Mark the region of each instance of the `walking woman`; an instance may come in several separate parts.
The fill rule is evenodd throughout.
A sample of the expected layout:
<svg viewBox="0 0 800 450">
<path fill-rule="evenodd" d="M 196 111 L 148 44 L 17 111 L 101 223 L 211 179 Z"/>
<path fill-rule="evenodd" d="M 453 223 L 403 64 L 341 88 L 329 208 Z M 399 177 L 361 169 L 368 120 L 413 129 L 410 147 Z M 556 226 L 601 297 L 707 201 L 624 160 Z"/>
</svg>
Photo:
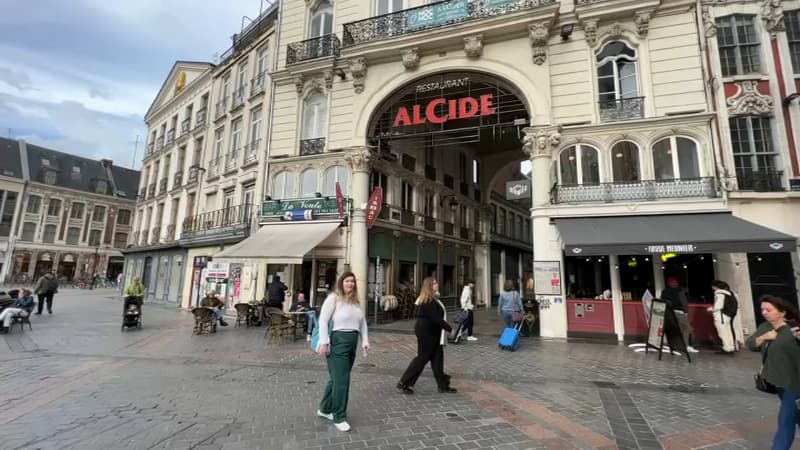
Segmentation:
<svg viewBox="0 0 800 450">
<path fill-rule="evenodd" d="M 519 292 L 514 289 L 513 281 L 507 279 L 504 284 L 503 292 L 499 293 L 497 312 L 503 316 L 506 328 L 510 328 L 514 327 L 516 323 L 522 321 L 522 312 L 524 309 Z"/>
<path fill-rule="evenodd" d="M 415 335 L 417 336 L 418 348 L 417 356 L 413 359 L 397 384 L 397 388 L 405 394 L 414 394 L 412 389 L 426 365 L 429 361 L 440 393 L 456 393 L 456 389 L 450 387 L 450 376 L 444 373 L 444 362 L 443 347 L 446 343 L 447 333 L 452 332 L 452 327 L 446 322 L 446 309 L 438 298 L 438 281 L 431 277 L 426 277 L 424 281 L 418 298 L 415 303 L 417 307 L 417 319 L 415 325 Z"/>
<path fill-rule="evenodd" d="M 329 379 L 317 415 L 332 421 L 339 431 L 350 431 L 351 427 L 346 420 L 350 383 L 350 373 L 354 363 L 360 334 L 365 356 L 369 346 L 367 324 L 365 315 L 359 304 L 355 275 L 351 272 L 346 272 L 337 280 L 336 291 L 328 296 L 322 305 L 319 321 L 319 355 L 327 360 Z"/>
<path fill-rule="evenodd" d="M 798 314 L 794 306 L 782 299 L 767 295 L 761 298 L 761 314 L 766 320 L 746 342 L 749 349 L 753 351 L 760 351 L 764 362 L 761 374 L 767 382 L 775 386 L 780 400 L 780 407 L 778 415 L 778 427 L 772 445 L 772 450 L 791 450 L 795 437 L 796 427 L 800 425 L 800 414 L 797 401 L 800 397 L 800 345 L 786 320 L 797 320 Z"/>
</svg>

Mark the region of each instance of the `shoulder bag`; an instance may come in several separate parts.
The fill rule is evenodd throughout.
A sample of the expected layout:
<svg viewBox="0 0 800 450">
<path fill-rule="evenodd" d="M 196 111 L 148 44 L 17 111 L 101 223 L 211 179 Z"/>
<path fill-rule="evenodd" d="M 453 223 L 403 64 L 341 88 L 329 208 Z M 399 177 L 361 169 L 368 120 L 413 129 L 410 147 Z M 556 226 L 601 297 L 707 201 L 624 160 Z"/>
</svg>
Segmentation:
<svg viewBox="0 0 800 450">
<path fill-rule="evenodd" d="M 776 386 L 770 383 L 764 378 L 763 373 L 764 368 L 766 361 L 768 350 L 769 343 L 765 343 L 764 351 L 762 354 L 762 365 L 760 371 L 754 375 L 754 381 L 756 389 L 769 394 L 773 394 L 777 393 Z"/>
<path fill-rule="evenodd" d="M 310 343 L 310 347 L 313 352 L 318 352 L 319 348 L 319 333 L 320 327 L 318 323 L 313 329 Z M 333 315 L 335 314 L 336 306 L 338 302 L 338 298 L 335 296 L 333 297 L 334 303 L 334 308 L 332 313 L 331 318 L 328 322 L 328 333 L 329 339 L 332 332 L 333 322 Z"/>
</svg>

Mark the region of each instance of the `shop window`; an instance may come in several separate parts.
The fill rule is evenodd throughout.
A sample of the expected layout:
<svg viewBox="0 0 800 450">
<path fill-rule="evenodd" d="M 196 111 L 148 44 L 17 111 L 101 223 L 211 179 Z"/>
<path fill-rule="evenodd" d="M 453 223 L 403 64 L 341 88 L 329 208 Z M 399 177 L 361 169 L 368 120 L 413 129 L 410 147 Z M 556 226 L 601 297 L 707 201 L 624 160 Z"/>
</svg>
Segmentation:
<svg viewBox="0 0 800 450">
<path fill-rule="evenodd" d="M 326 134 L 327 116 L 327 97 L 322 92 L 314 92 L 305 100 L 303 110 L 303 121 L 302 140 L 318 139 L 325 138 Z"/>
<path fill-rule="evenodd" d="M 327 169 L 324 174 L 324 186 L 323 195 L 328 196 L 335 196 L 335 183 L 339 182 L 340 187 L 343 196 L 347 196 L 348 192 L 348 172 L 346 167 L 342 166 L 334 166 Z"/>
<path fill-rule="evenodd" d="M 43 234 L 43 243 L 55 243 L 56 229 L 57 229 L 56 225 L 50 224 L 45 226 Z"/>
<path fill-rule="evenodd" d="M 441 295 L 446 296 L 451 296 L 456 295 L 455 276 L 455 266 L 451 265 L 442 265 L 442 276 L 440 282 L 440 289 Z"/>
<path fill-rule="evenodd" d="M 800 10 L 795 10 L 791 11 L 787 11 L 785 14 L 786 33 L 789 46 L 790 54 L 792 63 L 793 73 L 800 74 Z"/>
<path fill-rule="evenodd" d="M 301 197 L 314 197 L 317 191 L 318 185 L 317 187 L 318 180 L 317 169 L 306 169 L 301 175 L 301 179 L 300 183 L 301 187 Z"/>
<path fill-rule="evenodd" d="M 272 196 L 273 199 L 281 199 L 292 198 L 294 195 L 294 180 L 295 178 L 294 173 L 287 171 L 282 171 L 275 175 L 273 179 Z"/>
<path fill-rule="evenodd" d="M 612 148 L 612 158 L 613 182 L 634 182 L 640 180 L 639 150 L 637 145 L 628 141 L 624 141 L 616 143 Z"/>
<path fill-rule="evenodd" d="M 654 171 L 656 180 L 689 179 L 693 179 L 700 178 L 700 173 L 697 146 L 695 142 L 686 138 L 673 136 L 659 141 L 654 145 L 653 150 Z"/>
<path fill-rule="evenodd" d="M 604 45 L 600 52 L 596 55 L 599 99 L 601 103 L 601 108 L 605 105 L 614 105 L 618 100 L 636 98 L 640 96 L 637 68 L 638 57 L 635 50 L 623 41 L 611 41 Z"/>
<path fill-rule="evenodd" d="M 593 299 L 599 296 L 602 297 L 604 291 L 610 290 L 610 275 L 608 258 L 604 256 L 572 257 L 564 257 L 567 293 L 567 298 L 580 299 Z"/>
<path fill-rule="evenodd" d="M 755 15 L 733 15 L 717 19 L 716 23 L 717 31 L 717 39 L 720 56 L 720 63 L 723 77 L 756 73 L 760 72 L 760 44 L 755 24 Z"/>
<path fill-rule="evenodd" d="M 36 223 L 32 222 L 24 222 L 21 235 L 20 240 L 26 242 L 31 242 L 34 240 L 36 229 Z"/>
<path fill-rule="evenodd" d="M 593 185 L 600 183 L 599 174 L 599 161 L 597 149 L 587 145 L 579 144 L 567 148 L 562 151 L 559 158 L 559 183 L 562 185 Z"/>
<path fill-rule="evenodd" d="M 310 38 L 318 37 L 330 34 L 333 32 L 333 9 L 330 3 L 326 1 L 321 1 L 316 7 L 311 14 Z"/>
<path fill-rule="evenodd" d="M 66 240 L 66 244 L 71 245 L 78 245 L 80 237 L 80 229 L 76 227 L 69 227 L 67 233 Z"/>
</svg>

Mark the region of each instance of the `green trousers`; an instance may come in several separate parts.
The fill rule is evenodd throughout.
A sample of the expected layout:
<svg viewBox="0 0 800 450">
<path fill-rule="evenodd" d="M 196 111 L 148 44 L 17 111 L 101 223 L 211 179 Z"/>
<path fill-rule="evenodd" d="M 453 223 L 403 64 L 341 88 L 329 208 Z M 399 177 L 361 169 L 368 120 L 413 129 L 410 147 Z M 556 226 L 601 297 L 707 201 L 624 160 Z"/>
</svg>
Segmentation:
<svg viewBox="0 0 800 450">
<path fill-rule="evenodd" d="M 333 413 L 334 423 L 346 422 L 350 382 L 350 373 L 353 366 L 356 354 L 359 335 L 358 331 L 334 331 L 331 335 L 331 341 L 327 361 L 329 378 L 319 410 L 326 414 Z"/>
</svg>

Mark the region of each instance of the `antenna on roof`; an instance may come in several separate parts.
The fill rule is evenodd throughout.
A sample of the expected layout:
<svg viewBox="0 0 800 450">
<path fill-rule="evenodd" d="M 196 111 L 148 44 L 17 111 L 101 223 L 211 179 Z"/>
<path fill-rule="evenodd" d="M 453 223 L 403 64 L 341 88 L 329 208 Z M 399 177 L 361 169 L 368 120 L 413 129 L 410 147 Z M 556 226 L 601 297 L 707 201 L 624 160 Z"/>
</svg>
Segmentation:
<svg viewBox="0 0 800 450">
<path fill-rule="evenodd" d="M 136 164 L 136 155 L 138 148 L 139 136 L 137 133 L 134 144 L 133 160 L 131 168 L 135 170 Z"/>
</svg>

